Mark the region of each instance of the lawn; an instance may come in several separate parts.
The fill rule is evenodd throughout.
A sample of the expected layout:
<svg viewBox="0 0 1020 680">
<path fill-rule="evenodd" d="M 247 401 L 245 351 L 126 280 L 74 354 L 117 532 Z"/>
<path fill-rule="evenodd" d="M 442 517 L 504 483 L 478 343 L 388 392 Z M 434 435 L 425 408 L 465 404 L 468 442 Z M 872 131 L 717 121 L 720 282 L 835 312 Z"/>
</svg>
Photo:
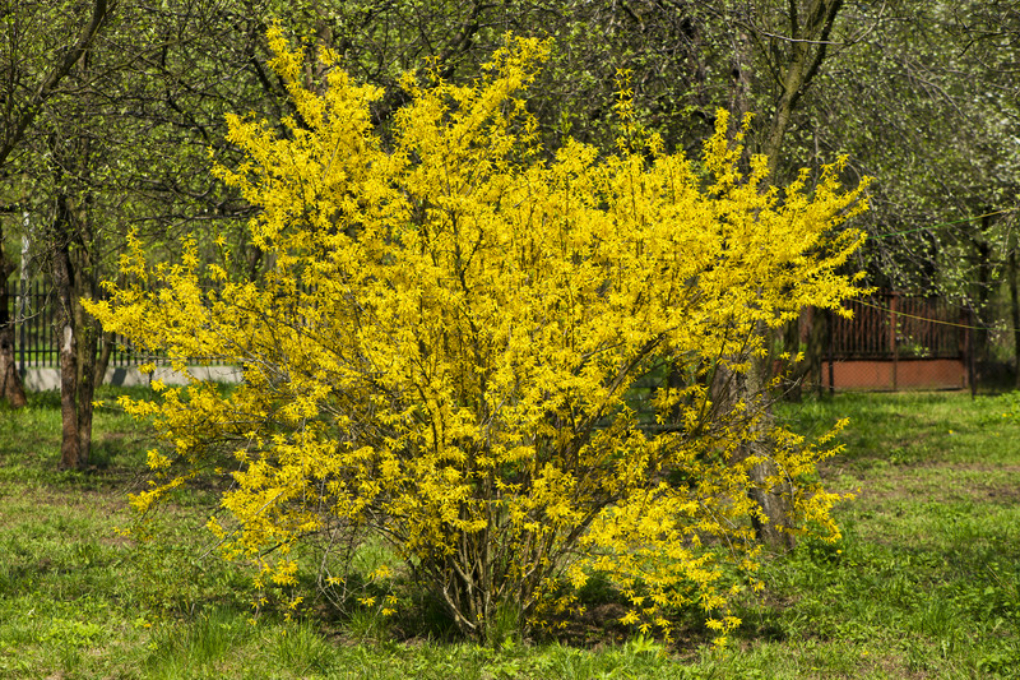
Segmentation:
<svg viewBox="0 0 1020 680">
<path fill-rule="evenodd" d="M 136 523 L 125 496 L 145 486 L 144 461 L 150 435 L 112 407 L 97 411 L 94 468 L 84 473 L 58 473 L 59 403 L 54 394 L 33 395 L 29 409 L 0 412 L 0 677 L 7 678 L 692 678 L 1020 678 L 1020 398 L 936 393 L 851 395 L 779 406 L 778 416 L 803 433 L 823 434 L 840 416 L 852 419 L 841 439 L 846 451 L 825 464 L 821 475 L 833 489 L 858 493 L 835 511 L 846 536 L 837 546 L 803 541 L 791 555 L 769 557 L 764 566 L 765 595 L 744 600 L 739 613 L 744 622 L 727 647 L 716 649 L 695 615 L 684 623 L 673 645 L 647 639 L 615 622 L 613 598 L 592 588 L 586 595 L 589 614 L 560 639 L 515 640 L 490 649 L 450 639 L 423 603 L 409 615 L 386 618 L 371 606 L 339 615 L 311 597 L 293 622 L 270 608 L 253 623 L 246 574 L 218 559 L 203 525 L 216 489 L 186 496 L 145 526 L 152 539 L 142 544 L 122 532 Z"/>
</svg>

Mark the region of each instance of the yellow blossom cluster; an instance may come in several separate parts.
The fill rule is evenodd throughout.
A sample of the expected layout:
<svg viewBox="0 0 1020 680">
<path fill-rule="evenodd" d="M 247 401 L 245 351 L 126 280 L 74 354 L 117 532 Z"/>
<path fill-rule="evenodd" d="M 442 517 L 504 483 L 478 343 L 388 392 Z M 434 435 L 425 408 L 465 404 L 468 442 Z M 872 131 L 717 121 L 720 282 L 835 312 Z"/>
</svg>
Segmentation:
<svg viewBox="0 0 1020 680">
<path fill-rule="evenodd" d="M 729 141 L 724 111 L 699 160 L 665 152 L 659 139 L 632 135 L 609 155 L 573 140 L 553 152 L 540 147 L 524 96 L 550 46 L 537 40 L 509 38 L 472 85 L 454 85 L 433 76 L 403 79 L 408 98 L 383 138 L 373 126 L 371 107 L 383 93 L 357 83 L 326 53 L 327 79 L 320 95 L 305 85 L 300 57 L 273 28 L 274 67 L 287 86 L 294 112 L 277 125 L 247 117 L 229 118 L 229 140 L 246 153 L 241 166 L 214 172 L 260 210 L 249 225 L 250 241 L 271 265 L 255 280 L 232 275 L 226 243 L 221 264 L 203 265 L 194 242 L 186 243 L 180 265 L 151 265 L 137 240 L 121 263 L 130 285 L 111 287 L 111 300 L 89 305 L 105 327 L 144 347 L 162 350 L 183 370 L 189 357 L 228 358 L 243 367 L 244 383 L 227 392 L 197 381 L 184 388 L 162 387 L 161 403 L 124 402 L 131 412 L 154 419 L 173 451 L 150 454 L 155 486 L 134 499 L 141 508 L 205 469 L 230 476 L 220 503 L 230 521 L 209 523 L 232 555 L 256 559 L 266 583 L 294 583 L 296 564 L 288 548 L 328 526 L 367 530 L 387 539 L 416 575 L 441 596 L 466 634 L 481 636 L 498 612 L 511 608 L 527 623 L 562 599 L 562 583 L 580 586 L 594 572 L 604 573 L 633 603 L 625 620 L 668 631 L 671 610 L 700 606 L 722 634 L 736 624 L 726 605 L 741 588 L 723 574 L 734 569 L 753 576 L 757 552 L 749 520 L 752 459 L 733 454 L 756 429 L 751 401 L 713 409 L 710 377 L 720 363 L 738 374 L 762 347 L 762 330 L 790 321 L 806 304 L 833 309 L 856 291 L 842 269 L 863 236 L 839 225 L 863 206 L 861 189 L 842 191 L 837 162 L 810 188 L 807 173 L 783 190 L 768 186 L 765 158 L 755 157 L 743 168 L 740 140 Z M 823 452 L 784 432 L 773 432 L 776 484 L 790 483 L 801 523 L 837 535 L 828 511 L 836 497 L 806 482 Z M 649 427 L 630 400 L 637 379 L 666 374 L 684 379 L 664 381 L 649 398 L 665 427 Z M 616 107 L 628 125 L 627 96 Z"/>
</svg>

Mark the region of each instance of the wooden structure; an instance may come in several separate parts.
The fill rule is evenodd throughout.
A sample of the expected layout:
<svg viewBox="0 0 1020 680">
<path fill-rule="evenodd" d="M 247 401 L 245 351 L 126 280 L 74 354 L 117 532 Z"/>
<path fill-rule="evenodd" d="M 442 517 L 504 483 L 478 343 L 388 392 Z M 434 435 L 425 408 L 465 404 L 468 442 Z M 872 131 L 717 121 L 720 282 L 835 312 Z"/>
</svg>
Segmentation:
<svg viewBox="0 0 1020 680">
<path fill-rule="evenodd" d="M 853 313 L 852 320 L 829 314 L 827 345 L 822 356 L 820 377 L 822 388 L 846 390 L 965 389 L 971 384 L 969 316 L 966 311 L 939 298 L 908 296 L 892 293 L 882 293 L 846 304 Z"/>
</svg>

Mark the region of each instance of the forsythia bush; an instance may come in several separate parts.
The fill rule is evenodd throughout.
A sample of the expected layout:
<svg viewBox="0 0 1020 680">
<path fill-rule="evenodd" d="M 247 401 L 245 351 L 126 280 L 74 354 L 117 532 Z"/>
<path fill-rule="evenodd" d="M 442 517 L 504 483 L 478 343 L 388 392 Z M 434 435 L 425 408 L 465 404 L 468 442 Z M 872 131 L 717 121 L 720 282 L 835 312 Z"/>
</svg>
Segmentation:
<svg viewBox="0 0 1020 680">
<path fill-rule="evenodd" d="M 766 187 L 765 159 L 756 157 L 741 171 L 742 147 L 728 141 L 724 111 L 699 163 L 669 153 L 630 125 L 628 98 L 617 101 L 624 137 L 612 156 L 573 141 L 551 154 L 538 146 L 523 96 L 548 48 L 536 40 L 512 39 L 485 65 L 487 76 L 470 86 L 405 78 L 409 101 L 395 116 L 385 144 L 372 126 L 369 108 L 382 92 L 356 83 L 324 53 L 330 71 L 322 95 L 304 88 L 300 58 L 274 29 L 275 69 L 288 85 L 294 111 L 278 131 L 264 121 L 230 117 L 228 138 L 248 154 L 243 166 L 214 172 L 262 210 L 250 223 L 250 238 L 272 266 L 255 281 L 229 275 L 230 252 L 221 242 L 223 263 L 203 266 L 192 242 L 179 266 L 149 265 L 137 241 L 121 264 L 132 285 L 112 289 L 112 301 L 90 306 L 103 325 L 143 347 L 165 351 L 181 370 L 187 357 L 229 357 L 243 368 L 244 384 L 225 393 L 203 383 L 163 390 L 163 403 L 125 402 L 130 412 L 154 419 L 173 451 L 149 453 L 157 481 L 133 500 L 142 508 L 206 470 L 233 480 L 221 500 L 226 520 L 209 522 L 229 554 L 259 563 L 262 583 L 295 583 L 295 544 L 323 532 L 365 532 L 388 541 L 411 574 L 440 597 L 466 635 L 479 636 L 509 611 L 524 628 L 554 613 L 591 574 L 600 573 L 628 596 L 633 608 L 624 619 L 668 632 L 670 611 L 699 606 L 722 635 L 737 622 L 726 609 L 740 582 L 723 574 L 743 573 L 752 585 L 756 554 L 749 470 L 762 460 L 736 454 L 761 421 L 753 398 L 720 408 L 713 400 L 712 377 L 739 375 L 763 348 L 762 329 L 785 323 L 807 304 L 833 309 L 854 292 L 853 281 L 838 272 L 863 237 L 835 227 L 861 207 L 861 189 L 840 191 L 835 165 L 808 191 L 806 173 L 783 191 Z M 837 537 L 828 511 L 837 497 L 806 481 L 823 453 L 783 430 L 770 432 L 775 474 L 763 484 L 789 486 L 800 527 Z M 648 396 L 662 426 L 638 422 L 633 381 L 644 376 L 671 376 Z"/>
</svg>

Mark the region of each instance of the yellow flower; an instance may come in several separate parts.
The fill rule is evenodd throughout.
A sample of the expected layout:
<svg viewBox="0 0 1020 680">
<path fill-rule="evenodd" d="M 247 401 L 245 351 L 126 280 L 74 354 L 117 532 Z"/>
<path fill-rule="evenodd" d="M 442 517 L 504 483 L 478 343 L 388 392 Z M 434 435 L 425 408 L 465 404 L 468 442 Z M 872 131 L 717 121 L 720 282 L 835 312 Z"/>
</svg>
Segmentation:
<svg viewBox="0 0 1020 680">
<path fill-rule="evenodd" d="M 731 138 L 725 110 L 695 163 L 640 131 L 625 84 L 615 104 L 627 139 L 607 152 L 574 140 L 546 151 L 525 98 L 550 45 L 543 41 L 508 37 L 476 81 L 465 85 L 407 75 L 401 80 L 409 98 L 382 137 L 373 122 L 372 105 L 384 95 L 333 64 L 322 92 L 306 89 L 302 54 L 274 26 L 269 35 L 274 67 L 290 97 L 294 114 L 275 123 L 231 115 L 228 136 L 244 157 L 238 167 L 212 170 L 255 208 L 244 238 L 262 253 L 265 271 L 255 278 L 219 237 L 215 269 L 206 269 L 196 239 L 188 239 L 174 264 L 148 264 L 142 242 L 132 234 L 120 266 L 129 284 L 110 286 L 110 300 L 86 306 L 104 325 L 138 346 L 160 351 L 179 369 L 188 357 L 230 359 L 244 371 L 244 383 L 229 392 L 197 381 L 179 389 L 155 381 L 161 400 L 123 402 L 128 413 L 153 420 L 172 451 L 149 454 L 150 469 L 164 475 L 130 501 L 140 510 L 219 468 L 221 521 L 209 521 L 224 555 L 256 563 L 258 587 L 295 588 L 299 583 L 292 547 L 314 535 L 344 543 L 382 536 L 422 574 L 460 574 L 461 621 L 470 621 L 496 595 L 556 612 L 567 608 L 554 583 L 530 575 L 557 573 L 559 556 L 577 556 L 570 578 L 578 587 L 595 572 L 629 596 L 635 608 L 620 620 L 669 635 L 666 609 L 701 606 L 721 640 L 738 623 L 720 613 L 739 592 L 727 572 L 754 573 L 760 556 L 749 522 L 758 510 L 749 497 L 751 460 L 733 454 L 762 424 L 755 394 L 726 410 L 712 403 L 713 378 L 746 371 L 766 353 L 769 334 L 808 305 L 836 310 L 856 292 L 854 277 L 843 273 L 864 236 L 840 225 L 864 208 L 863 185 L 844 192 L 838 182 L 845 160 L 826 167 L 813 187 L 804 173 L 786 188 L 768 187 L 767 164 Z M 811 479 L 816 463 L 834 451 L 827 439 L 812 444 L 769 423 L 775 465 L 791 480 Z M 829 541 L 839 536 L 830 509 L 844 497 L 804 481 L 790 491 L 795 514 Z M 641 427 L 635 403 L 669 426 L 662 434 Z M 649 397 L 636 381 L 667 375 Z M 376 581 L 393 577 L 385 564 L 368 575 Z M 487 590 L 477 587 L 476 574 L 495 575 Z"/>
</svg>

